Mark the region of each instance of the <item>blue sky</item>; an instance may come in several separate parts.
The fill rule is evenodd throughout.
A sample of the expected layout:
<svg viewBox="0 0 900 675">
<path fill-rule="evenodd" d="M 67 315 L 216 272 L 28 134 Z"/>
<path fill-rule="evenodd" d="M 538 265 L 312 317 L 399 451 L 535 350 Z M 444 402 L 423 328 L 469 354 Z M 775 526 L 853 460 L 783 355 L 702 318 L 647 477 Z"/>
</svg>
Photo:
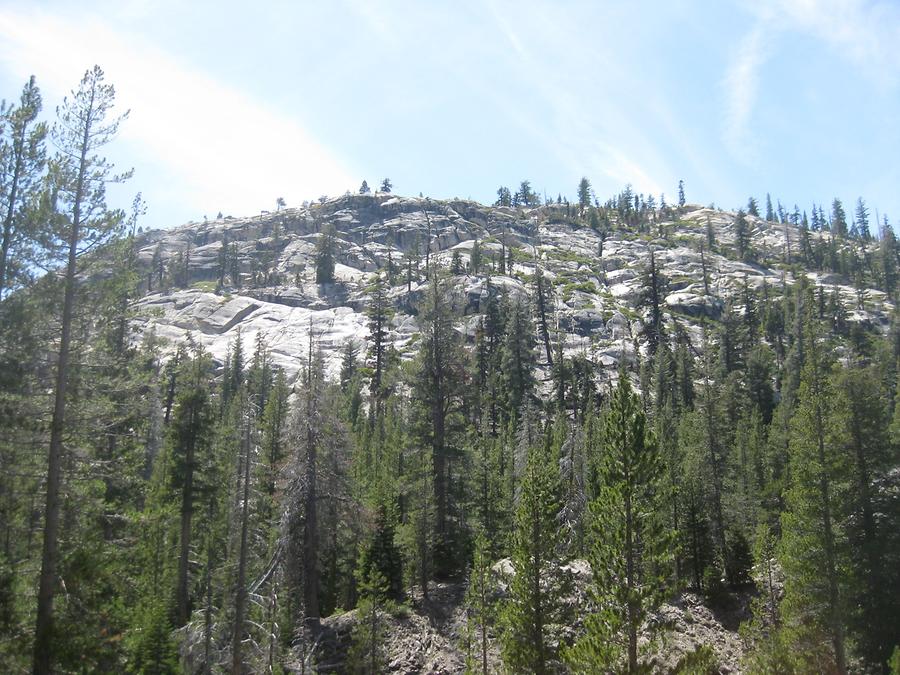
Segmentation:
<svg viewBox="0 0 900 675">
<path fill-rule="evenodd" d="M 842 199 L 849 213 L 858 195 L 896 224 L 900 218 L 900 3 L 857 0 L 799 0 L 626 2 L 417 0 L 264 1 L 250 11 L 248 2 L 148 0 L 1 0 L 0 9 L 0 97 L 15 99 L 28 75 L 36 74 L 48 115 L 89 66 L 100 63 L 131 115 L 108 154 L 123 168 L 135 167 L 135 178 L 110 198 L 123 207 L 141 190 L 149 208 L 144 225 L 166 226 L 217 214 L 249 215 L 272 207 L 280 195 L 291 205 L 325 194 L 335 195 L 390 176 L 398 193 L 494 200 L 497 187 L 529 179 L 539 193 L 573 195 L 581 175 L 589 177 L 601 201 L 629 183 L 639 192 L 674 196 L 679 178 L 684 180 L 689 201 L 735 208 L 769 192 L 789 208 Z"/>
</svg>

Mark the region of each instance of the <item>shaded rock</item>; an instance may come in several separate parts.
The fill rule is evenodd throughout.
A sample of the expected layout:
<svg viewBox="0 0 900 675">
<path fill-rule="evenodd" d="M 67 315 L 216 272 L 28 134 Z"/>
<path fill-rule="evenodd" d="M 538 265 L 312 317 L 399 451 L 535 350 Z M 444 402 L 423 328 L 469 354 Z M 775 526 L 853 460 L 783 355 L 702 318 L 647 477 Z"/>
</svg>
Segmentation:
<svg viewBox="0 0 900 675">
<path fill-rule="evenodd" d="M 723 304 L 720 299 L 708 296 L 703 296 L 687 291 L 678 291 L 667 296 L 665 300 L 666 306 L 671 309 L 695 318 L 702 318 L 717 319 L 721 316 L 723 309 Z"/>
</svg>

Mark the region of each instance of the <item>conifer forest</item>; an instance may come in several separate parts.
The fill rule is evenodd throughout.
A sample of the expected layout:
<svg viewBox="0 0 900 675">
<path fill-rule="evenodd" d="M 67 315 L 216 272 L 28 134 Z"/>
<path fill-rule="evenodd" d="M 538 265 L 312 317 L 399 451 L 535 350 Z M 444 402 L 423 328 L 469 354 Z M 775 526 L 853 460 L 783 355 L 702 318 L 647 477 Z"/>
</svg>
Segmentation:
<svg viewBox="0 0 900 675">
<path fill-rule="evenodd" d="M 161 230 L 148 228 L 140 194 L 128 209 L 113 208 L 107 190 L 140 189 L 140 179 L 106 159 L 130 121 L 102 69 L 94 66 L 63 101 L 45 101 L 34 77 L 0 111 L 0 669 L 4 673 L 900 673 L 900 249 L 892 223 L 875 215 L 864 200 L 786 207 L 776 196 L 751 197 L 736 210 L 694 204 L 683 182 L 671 200 L 626 188 L 605 200 L 585 177 L 568 195 L 538 195 L 529 181 L 497 190 L 496 204 L 397 195 L 389 178 L 299 205 L 273 199 L 273 209 L 246 218 L 226 215 Z"/>
</svg>

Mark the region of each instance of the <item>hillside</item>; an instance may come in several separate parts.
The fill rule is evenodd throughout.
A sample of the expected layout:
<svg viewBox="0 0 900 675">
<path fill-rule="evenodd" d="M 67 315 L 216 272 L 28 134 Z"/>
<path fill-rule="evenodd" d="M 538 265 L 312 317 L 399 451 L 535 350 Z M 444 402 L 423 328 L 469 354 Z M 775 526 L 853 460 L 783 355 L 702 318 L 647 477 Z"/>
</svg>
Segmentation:
<svg viewBox="0 0 900 675">
<path fill-rule="evenodd" d="M 138 304 L 138 320 L 142 333 L 152 329 L 175 345 L 190 331 L 221 364 L 238 331 L 247 345 L 260 336 L 266 341 L 274 362 L 294 376 L 299 370 L 311 329 L 328 356 L 329 372 L 336 374 L 341 350 L 348 339 L 363 345 L 368 335 L 366 312 L 373 276 L 393 268 L 388 295 L 395 309 L 388 334 L 392 347 L 410 356 L 418 329 L 415 316 L 426 289 L 425 267 L 428 263 L 449 271 L 456 254 L 462 267 L 450 285 L 454 305 L 461 315 L 458 327 L 472 340 L 488 293 L 525 297 L 533 292 L 535 271 L 539 266 L 551 289 L 546 314 L 553 340 L 562 339 L 565 355 L 581 354 L 614 372 L 623 353 L 629 360 L 650 310 L 638 302 L 651 249 L 660 273 L 668 279 L 668 292 L 663 299 L 664 320 L 682 327 L 696 349 L 700 349 L 702 319 L 719 320 L 729 303 L 740 313 L 746 289 L 773 299 L 791 291 L 798 273 L 831 298 L 836 292 L 848 321 L 882 334 L 887 330 L 893 306 L 882 291 L 867 287 L 863 304 L 853 280 L 836 273 L 814 272 L 800 264 L 800 228 L 746 216 L 758 263 L 749 264 L 736 259 L 734 213 L 691 205 L 657 214 L 643 228 L 607 226 L 606 230 L 591 228 L 574 206 L 542 206 L 534 208 L 489 207 L 466 201 L 440 201 L 382 194 L 352 195 L 250 218 L 229 218 L 147 233 L 138 238 L 139 256 L 149 277 L 151 265 L 164 269 L 165 290 L 150 289 Z M 335 227 L 336 261 L 333 283 L 315 284 L 315 244 L 329 225 Z M 187 268 L 179 287 L 173 287 L 171 270 L 181 265 Z M 471 252 L 477 241 L 482 261 L 477 272 L 471 268 Z M 501 270 L 497 259 L 505 254 L 513 266 Z M 236 265 L 222 256 L 223 247 L 232 249 Z M 808 233 L 812 241 L 827 240 L 828 233 Z M 874 242 L 861 252 L 870 258 L 878 249 Z M 796 268 L 784 262 L 791 245 Z M 407 263 L 416 266 L 407 284 Z"/>
<path fill-rule="evenodd" d="M 52 273 L 12 293 L 0 303 L 0 524 L 0 661 L 10 673 L 27 671 L 32 644 L 46 644 L 63 672 L 543 672 L 882 672 L 897 642 L 898 600 L 882 591 L 900 582 L 900 408 L 897 391 L 900 342 L 895 309 L 900 248 L 888 229 L 882 239 L 838 233 L 817 213 L 816 227 L 694 205 L 658 208 L 627 190 L 604 204 L 512 207 L 377 194 L 348 195 L 247 218 L 226 218 L 112 238 L 72 266 L 71 367 L 65 422 L 54 428 L 55 348 L 61 334 L 62 279 Z M 47 446 L 58 448 L 60 538 L 54 633 L 33 631 Z"/>
</svg>

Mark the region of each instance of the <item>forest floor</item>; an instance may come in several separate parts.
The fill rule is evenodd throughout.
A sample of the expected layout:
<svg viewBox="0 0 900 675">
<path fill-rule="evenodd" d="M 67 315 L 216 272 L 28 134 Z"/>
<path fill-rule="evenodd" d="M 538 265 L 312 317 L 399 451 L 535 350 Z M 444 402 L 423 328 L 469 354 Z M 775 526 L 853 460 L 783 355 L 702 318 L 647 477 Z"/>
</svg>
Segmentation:
<svg viewBox="0 0 900 675">
<path fill-rule="evenodd" d="M 480 654 L 477 641 L 470 645 L 464 599 L 466 587 L 463 582 L 431 583 L 427 600 L 417 593 L 407 598 L 407 603 L 393 612 L 380 615 L 384 639 L 379 657 L 384 673 L 445 675 L 466 672 L 466 654 L 471 652 L 475 669 L 480 672 Z M 652 622 L 666 624 L 669 628 L 647 661 L 653 673 L 671 673 L 679 660 L 699 646 L 706 645 L 715 653 L 719 673 L 740 673 L 745 646 L 738 633 L 740 623 L 749 617 L 750 602 L 755 592 L 752 587 L 727 594 L 714 609 L 697 593 L 683 592 L 666 603 L 651 618 Z M 358 623 L 358 612 L 354 610 L 323 619 L 323 634 L 315 651 L 316 673 L 345 673 L 354 671 L 347 659 L 353 640 L 353 631 Z M 496 628 L 489 633 L 488 663 L 490 672 L 502 672 Z M 573 605 L 581 607 L 574 622 L 580 626 L 587 611 L 582 604 L 586 595 L 578 588 Z"/>
</svg>

